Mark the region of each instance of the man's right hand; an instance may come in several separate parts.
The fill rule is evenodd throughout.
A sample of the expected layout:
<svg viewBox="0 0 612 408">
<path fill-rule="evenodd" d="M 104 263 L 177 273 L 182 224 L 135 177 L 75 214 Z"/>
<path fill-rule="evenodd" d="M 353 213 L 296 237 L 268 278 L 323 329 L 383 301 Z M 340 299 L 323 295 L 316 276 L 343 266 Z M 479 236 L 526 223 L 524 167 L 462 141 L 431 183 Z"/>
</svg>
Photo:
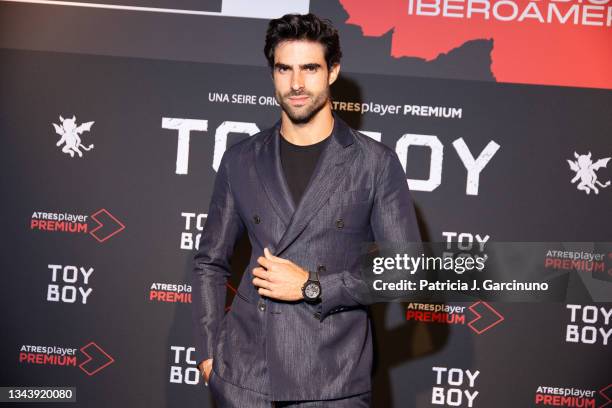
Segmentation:
<svg viewBox="0 0 612 408">
<path fill-rule="evenodd" d="M 212 369 L 213 359 L 208 359 L 203 361 L 198 365 L 198 369 L 199 369 L 206 382 L 208 383 Z"/>
</svg>

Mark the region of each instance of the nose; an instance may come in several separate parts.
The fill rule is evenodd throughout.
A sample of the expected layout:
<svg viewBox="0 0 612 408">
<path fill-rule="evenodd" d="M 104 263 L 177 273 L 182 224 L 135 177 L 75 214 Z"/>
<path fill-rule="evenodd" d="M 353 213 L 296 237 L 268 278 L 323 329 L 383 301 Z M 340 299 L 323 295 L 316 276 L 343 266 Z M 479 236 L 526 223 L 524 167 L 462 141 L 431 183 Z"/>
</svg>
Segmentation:
<svg viewBox="0 0 612 408">
<path fill-rule="evenodd" d="M 300 70 L 294 70 L 292 74 L 291 82 L 291 86 L 294 91 L 300 90 L 304 86 L 303 82 L 303 78 L 301 73 Z"/>
</svg>

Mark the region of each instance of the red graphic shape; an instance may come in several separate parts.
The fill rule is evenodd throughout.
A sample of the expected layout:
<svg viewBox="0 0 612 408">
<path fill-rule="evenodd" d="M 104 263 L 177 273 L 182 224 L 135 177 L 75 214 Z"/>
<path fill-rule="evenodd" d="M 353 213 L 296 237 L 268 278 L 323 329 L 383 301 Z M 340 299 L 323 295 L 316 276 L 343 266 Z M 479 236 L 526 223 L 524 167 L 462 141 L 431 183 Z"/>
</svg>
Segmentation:
<svg viewBox="0 0 612 408">
<path fill-rule="evenodd" d="M 374 2 L 358 0 L 339 0 L 349 15 L 346 23 L 359 26 L 365 36 L 379 37 L 393 30 L 390 54 L 394 57 L 415 57 L 430 61 L 472 40 L 483 39 L 493 39 L 494 45 L 491 55 L 492 64 L 491 70 L 497 81 L 502 82 L 612 89 L 612 32 L 607 23 L 609 4 L 586 11 L 585 6 L 594 6 L 588 2 L 572 2 L 512 0 L 519 10 L 516 18 L 509 21 L 502 21 L 493 17 L 492 9 L 497 0 L 489 0 L 489 19 L 485 19 L 483 13 L 475 13 L 467 19 L 467 1 L 420 0 L 427 4 L 439 4 L 440 11 L 431 15 L 416 15 L 416 0 L 381 0 Z M 535 3 L 542 12 L 544 23 L 532 17 L 517 21 L 530 3 Z M 556 17 L 547 22 L 549 4 L 553 4 L 563 17 L 571 11 L 569 20 L 562 24 Z M 505 6 L 499 6 L 499 14 L 510 15 L 512 11 L 507 1 Z M 449 7 L 448 13 L 464 17 L 441 16 L 445 2 Z M 602 26 L 582 25 L 583 17 L 589 22 L 601 22 Z M 578 24 L 574 24 L 573 5 L 578 7 Z M 604 13 L 602 19 L 585 15 Z M 485 1 L 477 1 L 481 7 L 485 7 Z M 412 14 L 408 13 L 412 6 Z"/>
<path fill-rule="evenodd" d="M 468 325 L 474 332 L 480 335 L 481 334 L 502 322 L 505 318 L 503 316 L 487 303 L 483 301 L 478 301 L 470 306 L 469 309 L 476 317 L 469 322 Z"/>
<path fill-rule="evenodd" d="M 105 209 L 101 209 L 90 216 L 97 224 L 97 226 L 89 232 L 94 238 L 100 242 L 103 242 L 125 229 L 125 225 Z"/>
<path fill-rule="evenodd" d="M 79 365 L 82 370 L 90 376 L 95 374 L 106 367 L 114 362 L 115 360 L 94 342 L 91 342 L 85 346 L 84 346 L 79 350 L 88 358 Z"/>
<path fill-rule="evenodd" d="M 612 384 L 609 384 L 609 385 L 603 388 L 598 391 L 601 396 L 606 400 L 605 404 L 599 406 L 599 408 L 603 408 L 607 406 L 612 403 Z"/>
</svg>

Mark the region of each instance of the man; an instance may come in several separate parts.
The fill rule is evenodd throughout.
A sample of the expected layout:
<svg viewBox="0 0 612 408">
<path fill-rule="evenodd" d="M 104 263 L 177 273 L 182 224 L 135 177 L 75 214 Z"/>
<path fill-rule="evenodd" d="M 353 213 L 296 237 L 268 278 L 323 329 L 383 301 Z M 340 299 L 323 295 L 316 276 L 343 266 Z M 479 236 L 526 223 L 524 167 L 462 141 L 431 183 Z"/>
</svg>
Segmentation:
<svg viewBox="0 0 612 408">
<path fill-rule="evenodd" d="M 404 172 L 393 150 L 351 129 L 331 111 L 330 86 L 339 76 L 341 53 L 337 31 L 327 22 L 309 14 L 284 16 L 269 23 L 264 51 L 271 67 L 276 97 L 282 108 L 281 119 L 276 125 L 234 145 L 223 156 L 216 179 L 207 219 L 194 264 L 193 298 L 197 362 L 212 394 L 221 407 L 317 406 L 330 407 L 365 407 L 370 405 L 372 355 L 371 330 L 364 293 L 369 290 L 357 271 L 361 245 L 369 241 L 405 242 L 421 240 Z M 250 263 L 238 287 L 229 312 L 224 316 L 226 284 L 230 271 L 230 260 L 236 240 L 246 229 L 252 248 Z"/>
</svg>

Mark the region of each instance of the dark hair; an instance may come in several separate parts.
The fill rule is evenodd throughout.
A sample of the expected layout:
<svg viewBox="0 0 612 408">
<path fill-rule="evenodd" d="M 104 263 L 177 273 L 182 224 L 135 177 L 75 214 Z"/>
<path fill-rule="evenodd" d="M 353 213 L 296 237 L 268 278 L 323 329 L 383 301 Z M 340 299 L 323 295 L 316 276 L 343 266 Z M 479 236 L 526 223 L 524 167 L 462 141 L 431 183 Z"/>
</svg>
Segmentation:
<svg viewBox="0 0 612 408">
<path fill-rule="evenodd" d="M 322 19 L 311 13 L 302 15 L 298 14 L 286 14 L 280 18 L 271 20 L 268 26 L 265 43 L 264 53 L 271 69 L 274 65 L 274 54 L 276 46 L 281 42 L 289 40 L 307 40 L 320 43 L 324 46 L 325 52 L 325 59 L 329 70 L 335 64 L 339 63 L 342 55 L 340 47 L 338 32 L 333 26 L 330 20 L 326 19 Z"/>
</svg>

